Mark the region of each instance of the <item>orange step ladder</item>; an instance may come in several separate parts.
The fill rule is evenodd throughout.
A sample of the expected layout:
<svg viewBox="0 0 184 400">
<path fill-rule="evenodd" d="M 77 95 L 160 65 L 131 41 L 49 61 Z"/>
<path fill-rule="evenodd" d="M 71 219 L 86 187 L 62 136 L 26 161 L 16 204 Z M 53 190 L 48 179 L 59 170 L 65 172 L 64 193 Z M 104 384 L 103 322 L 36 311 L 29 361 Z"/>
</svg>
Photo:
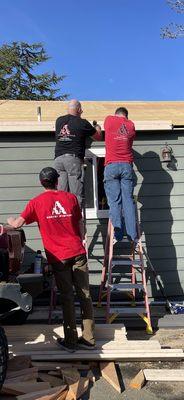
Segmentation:
<svg viewBox="0 0 184 400">
<path fill-rule="evenodd" d="M 98 306 L 101 306 L 102 299 L 106 296 L 106 322 L 111 323 L 118 315 L 126 316 L 139 315 L 144 321 L 146 325 L 146 331 L 149 335 L 153 333 L 151 324 L 150 311 L 147 288 L 146 275 L 143 256 L 143 250 L 138 216 L 137 203 L 135 206 L 138 238 L 138 242 L 135 250 L 133 244 L 130 245 L 129 254 L 123 254 L 116 256 L 114 254 L 115 245 L 113 244 L 114 238 L 114 230 L 111 222 L 109 218 L 104 258 L 101 279 L 101 283 L 99 291 Z M 129 242 L 126 238 L 117 244 L 121 245 L 120 252 L 123 252 L 124 248 L 124 243 Z M 121 295 L 126 292 L 132 301 L 123 301 Z M 112 294 L 121 298 L 121 301 L 117 301 L 112 302 Z M 141 300 L 136 299 L 138 291 L 142 296 Z M 114 270 L 118 267 L 119 271 L 114 273 Z M 137 277 L 139 272 L 139 284 Z M 122 280 L 128 279 L 128 283 Z M 128 273 L 124 271 L 128 269 Z"/>
</svg>

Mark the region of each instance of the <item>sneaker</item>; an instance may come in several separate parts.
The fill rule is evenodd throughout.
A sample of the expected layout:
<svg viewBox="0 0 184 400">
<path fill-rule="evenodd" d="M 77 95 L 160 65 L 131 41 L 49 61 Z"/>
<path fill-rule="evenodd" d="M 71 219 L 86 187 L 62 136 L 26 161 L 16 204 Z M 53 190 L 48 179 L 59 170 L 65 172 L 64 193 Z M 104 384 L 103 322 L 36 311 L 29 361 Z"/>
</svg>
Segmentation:
<svg viewBox="0 0 184 400">
<path fill-rule="evenodd" d="M 132 244 L 132 249 L 136 252 L 140 251 L 139 250 L 139 241 L 140 240 L 136 239 L 133 241 L 132 239 L 131 246 Z"/>
<path fill-rule="evenodd" d="M 123 237 L 123 234 L 122 229 L 118 228 L 119 227 L 114 227 L 114 239 L 115 243 L 121 241 L 122 241 Z"/>
<path fill-rule="evenodd" d="M 68 352 L 72 353 L 76 351 L 77 350 L 77 346 L 73 346 L 68 344 L 66 344 L 65 340 L 61 338 L 57 338 L 57 341 L 56 342 L 58 346 L 62 349 L 67 351 Z"/>
<path fill-rule="evenodd" d="M 96 349 L 96 348 L 95 344 L 93 344 L 87 341 L 82 337 L 81 336 L 78 340 L 78 344 L 79 348 L 84 349 L 91 350 Z"/>
</svg>

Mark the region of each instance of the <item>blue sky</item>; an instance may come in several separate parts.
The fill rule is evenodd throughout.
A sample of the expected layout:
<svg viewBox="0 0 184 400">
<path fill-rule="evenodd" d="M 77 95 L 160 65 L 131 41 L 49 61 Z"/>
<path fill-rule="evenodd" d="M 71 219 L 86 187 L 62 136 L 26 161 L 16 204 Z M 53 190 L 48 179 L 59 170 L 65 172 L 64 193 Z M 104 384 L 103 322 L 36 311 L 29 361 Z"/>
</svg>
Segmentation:
<svg viewBox="0 0 184 400">
<path fill-rule="evenodd" d="M 52 59 L 44 66 L 44 70 L 54 70 L 59 74 L 67 74 L 62 86 L 62 93 L 70 93 L 70 98 L 76 97 L 82 100 L 184 100 L 184 39 L 170 40 L 164 40 L 160 38 L 160 30 L 162 26 L 167 25 L 171 22 L 184 23 L 184 15 L 178 15 L 168 6 L 166 0 L 70 0 L 66 1 L 62 0 L 10 0 L 0 3 L 0 13 L 1 17 L 0 30 L 0 44 L 13 41 L 42 42 Z"/>
</svg>

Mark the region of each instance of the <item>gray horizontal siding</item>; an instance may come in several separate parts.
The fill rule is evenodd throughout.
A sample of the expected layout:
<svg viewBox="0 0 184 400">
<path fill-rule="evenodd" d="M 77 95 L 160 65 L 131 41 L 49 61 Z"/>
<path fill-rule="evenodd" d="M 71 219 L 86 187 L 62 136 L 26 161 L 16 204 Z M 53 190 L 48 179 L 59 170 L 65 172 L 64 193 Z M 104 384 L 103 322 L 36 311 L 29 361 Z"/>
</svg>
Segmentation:
<svg viewBox="0 0 184 400">
<path fill-rule="evenodd" d="M 6 202 L 2 201 L 0 201 L 0 214 L 5 214 L 15 212 L 13 213 L 17 213 L 21 212 L 24 207 L 26 203 L 26 201 L 30 199 L 29 196 L 25 195 L 26 199 L 24 200 L 7 200 Z M 166 195 L 165 197 L 153 196 L 154 197 L 149 197 L 146 201 L 146 205 L 144 205 L 144 210 L 154 209 L 152 208 L 164 209 L 168 207 L 168 198 Z M 170 199 L 170 204 L 169 204 L 171 208 L 178 208 L 183 209 L 184 202 L 183 197 L 181 196 L 171 196 Z M 181 217 L 183 220 L 183 210 L 181 212 Z M 32 197 L 38 193 L 34 192 L 32 192 L 33 196 Z M 141 197 L 140 200 L 141 202 Z"/>
<path fill-rule="evenodd" d="M 184 287 L 184 167 L 184 148 L 183 133 L 177 134 L 150 134 L 146 136 L 139 134 L 134 146 L 135 152 L 135 169 L 137 177 L 137 184 L 135 188 L 135 193 L 138 197 L 138 206 L 140 210 L 142 234 L 143 243 L 146 247 L 149 255 L 164 284 L 167 294 L 173 296 L 183 293 Z M 54 148 L 54 134 L 34 134 L 12 134 L 1 134 L 0 139 L 0 221 L 6 221 L 8 215 L 18 215 L 23 209 L 30 198 L 41 192 L 38 176 L 39 171 L 46 166 L 53 166 Z M 102 266 L 106 233 L 106 219 L 88 220 L 87 226 L 88 231 L 90 283 L 97 286 L 100 282 L 100 274 Z M 44 250 L 38 229 L 34 224 L 24 228 L 27 239 L 24 264 L 29 265 L 34 262 L 35 252 L 38 249 Z M 160 162 L 159 156 L 166 140 L 172 147 L 174 155 L 177 160 L 177 171 L 167 169 L 167 165 Z M 149 295 L 158 297 L 160 293 L 155 286 L 154 280 L 148 269 L 148 283 Z M 95 143 L 95 148 L 99 145 Z"/>
<path fill-rule="evenodd" d="M 28 159 L 20 161 L 13 160 L 5 161 L 1 161 L 1 174 L 22 173 L 36 173 L 47 164 L 49 165 L 53 165 L 53 160 L 48 158 L 44 158 L 46 159 L 38 160 L 26 160 Z M 160 163 L 154 162 L 156 163 L 153 163 L 153 159 L 147 158 L 143 158 L 139 160 L 139 170 L 136 165 L 135 163 L 135 172 L 140 171 L 141 170 L 144 174 L 144 171 L 160 171 Z M 176 160 L 178 160 L 177 169 L 180 170 L 184 170 L 184 158 L 181 157 Z"/>
<path fill-rule="evenodd" d="M 153 197 L 153 193 L 154 193 L 154 197 L 161 196 L 169 198 L 168 197 L 167 192 L 171 196 L 179 196 L 184 195 L 184 184 L 179 183 L 171 184 L 163 183 L 162 185 L 158 184 L 145 184 L 143 189 L 141 189 L 141 197 L 139 194 L 139 197 L 140 201 L 142 197 Z M 40 186 L 36 187 L 32 186 L 34 187 L 28 186 L 30 187 L 26 187 L 26 189 L 24 193 L 22 193 L 22 187 L 19 188 L 15 187 L 4 187 L 3 190 L 0 190 L 0 201 L 8 199 L 8 198 L 14 200 L 27 199 L 32 197 L 32 193 L 36 194 L 36 195 L 40 193 L 42 190 Z M 139 191 L 141 186 L 141 184 L 140 184 L 136 186 L 135 193 L 136 195 L 140 193 Z"/>
</svg>

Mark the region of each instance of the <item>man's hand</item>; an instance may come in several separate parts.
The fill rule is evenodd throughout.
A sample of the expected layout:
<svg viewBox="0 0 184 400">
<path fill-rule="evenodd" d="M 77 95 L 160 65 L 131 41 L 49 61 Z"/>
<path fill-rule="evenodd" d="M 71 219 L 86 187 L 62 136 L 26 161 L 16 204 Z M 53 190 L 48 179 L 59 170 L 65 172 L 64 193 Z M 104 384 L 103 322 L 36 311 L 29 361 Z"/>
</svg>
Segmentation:
<svg viewBox="0 0 184 400">
<path fill-rule="evenodd" d="M 8 217 L 7 222 L 10 226 L 13 226 L 13 224 L 16 218 L 12 217 Z"/>
<path fill-rule="evenodd" d="M 7 219 L 8 224 L 15 229 L 18 228 L 20 228 L 25 222 L 24 217 L 23 219 L 20 215 L 18 218 L 10 217 Z"/>
<path fill-rule="evenodd" d="M 98 125 L 96 121 L 93 121 L 93 125 L 96 130 L 96 132 L 92 137 L 94 141 L 101 141 L 102 139 L 102 135 L 101 126 L 99 124 Z"/>
</svg>

